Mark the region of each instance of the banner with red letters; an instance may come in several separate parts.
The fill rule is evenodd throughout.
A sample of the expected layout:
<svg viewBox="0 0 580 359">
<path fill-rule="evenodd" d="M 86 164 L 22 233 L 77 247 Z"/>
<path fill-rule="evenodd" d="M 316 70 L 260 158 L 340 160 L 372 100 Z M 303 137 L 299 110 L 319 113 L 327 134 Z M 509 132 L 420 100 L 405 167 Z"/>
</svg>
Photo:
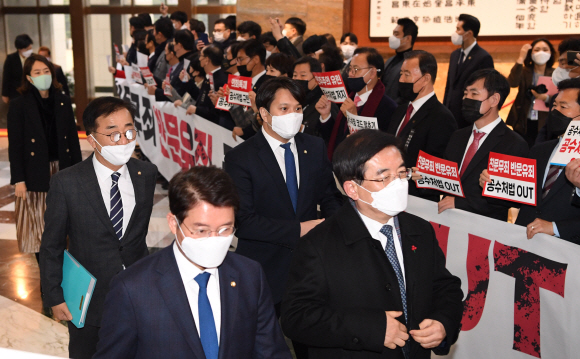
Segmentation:
<svg viewBox="0 0 580 359">
<path fill-rule="evenodd" d="M 340 71 L 334 71 L 330 72 L 326 72 L 322 73 L 314 72 L 313 74 L 319 86 L 329 101 L 336 103 L 343 103 L 348 97 L 346 90 Z"/>
<path fill-rule="evenodd" d="M 409 195 L 407 211 L 429 221 L 432 225 L 440 245 L 446 257 L 448 270 L 461 279 L 464 296 L 464 311 L 459 339 L 445 358 L 460 359 L 477 359 L 574 358 L 580 350 L 580 342 L 575 338 L 580 329 L 580 262 L 580 246 L 549 235 L 539 234 L 528 240 L 525 227 L 503 222 L 456 209 L 447 210 L 438 215 L 437 203 Z M 432 358 L 443 358 L 433 354 Z"/>
<path fill-rule="evenodd" d="M 249 77 L 237 76 L 229 74 L 228 77 L 228 81 L 229 93 L 227 97 L 227 102 L 231 104 L 235 104 L 245 106 L 251 106 L 251 101 L 248 93 L 252 90 L 252 79 Z"/>
<path fill-rule="evenodd" d="M 488 166 L 488 171 L 491 181 L 485 184 L 482 194 L 484 196 L 507 200 L 536 206 L 536 180 L 537 172 L 535 159 L 531 159 L 490 152 Z"/>
</svg>

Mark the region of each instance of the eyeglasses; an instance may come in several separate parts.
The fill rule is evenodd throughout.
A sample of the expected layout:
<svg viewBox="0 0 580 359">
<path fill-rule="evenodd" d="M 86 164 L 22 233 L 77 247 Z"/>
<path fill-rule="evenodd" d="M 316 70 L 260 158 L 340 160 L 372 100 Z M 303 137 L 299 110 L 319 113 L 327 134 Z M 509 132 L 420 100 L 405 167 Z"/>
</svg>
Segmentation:
<svg viewBox="0 0 580 359">
<path fill-rule="evenodd" d="M 242 64 L 240 63 L 246 59 L 248 59 L 251 57 L 247 56 L 245 57 L 238 57 L 235 59 L 237 63 L 238 64 Z"/>
<path fill-rule="evenodd" d="M 408 181 L 412 176 L 412 169 L 410 168 L 403 171 L 401 171 L 394 175 L 390 175 L 385 177 L 381 179 L 364 179 L 364 181 L 378 182 L 382 182 L 384 187 L 395 179 L 398 178 L 402 180 Z"/>
<path fill-rule="evenodd" d="M 110 134 L 105 134 L 97 132 L 94 133 L 100 134 L 106 136 L 108 136 L 112 142 L 116 143 L 116 142 L 120 141 L 122 134 L 122 133 L 117 131 Z M 136 138 L 136 130 L 132 129 L 128 129 L 130 130 L 125 131 L 124 135 L 127 140 L 130 141 Z"/>
<path fill-rule="evenodd" d="M 230 226 L 224 227 L 221 228 L 216 231 L 212 231 L 204 228 L 200 228 L 192 230 L 190 230 L 184 223 L 180 223 L 191 233 L 192 237 L 193 238 L 197 238 L 195 239 L 210 237 L 212 233 L 214 233 L 218 236 L 229 236 L 235 233 L 236 229 L 234 226 Z"/>
<path fill-rule="evenodd" d="M 359 71 L 365 69 L 369 69 L 373 67 L 367 67 L 361 68 L 354 66 L 356 67 L 349 66 L 348 68 L 348 72 L 349 74 L 353 73 L 356 76 Z"/>
</svg>

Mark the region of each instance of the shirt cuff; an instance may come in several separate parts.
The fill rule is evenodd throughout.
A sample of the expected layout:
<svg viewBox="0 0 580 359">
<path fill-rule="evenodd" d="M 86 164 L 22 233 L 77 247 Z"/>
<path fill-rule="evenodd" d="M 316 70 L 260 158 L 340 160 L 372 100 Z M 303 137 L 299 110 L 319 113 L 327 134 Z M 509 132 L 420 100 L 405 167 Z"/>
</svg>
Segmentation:
<svg viewBox="0 0 580 359">
<path fill-rule="evenodd" d="M 557 228 L 557 226 L 555 222 L 552 222 L 554 235 L 555 236 L 559 238 L 560 236 L 559 232 Z"/>
<path fill-rule="evenodd" d="M 325 123 L 330 119 L 332 115 L 330 114 L 326 117 L 328 118 L 323 119 L 321 115 L 320 117 L 320 121 L 321 123 Z"/>
<path fill-rule="evenodd" d="M 576 188 L 576 192 L 575 190 L 577 196 L 580 197 L 580 188 Z"/>
</svg>

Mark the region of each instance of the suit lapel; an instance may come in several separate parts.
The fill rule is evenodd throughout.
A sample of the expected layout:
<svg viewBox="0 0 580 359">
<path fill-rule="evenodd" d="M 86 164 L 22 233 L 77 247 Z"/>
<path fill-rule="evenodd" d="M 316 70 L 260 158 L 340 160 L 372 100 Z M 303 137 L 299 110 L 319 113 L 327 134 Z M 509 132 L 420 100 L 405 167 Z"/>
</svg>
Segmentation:
<svg viewBox="0 0 580 359">
<path fill-rule="evenodd" d="M 475 57 L 480 47 L 476 43 L 475 45 L 471 50 L 461 65 L 462 66 L 457 66 L 457 74 L 454 79 L 456 83 L 459 79 L 460 79 L 462 74 L 465 73 L 469 73 L 469 75 L 472 71 L 467 70 L 471 65 L 473 61 L 473 57 Z M 459 61 L 459 57 L 458 56 L 457 61 Z M 461 54 L 460 50 L 458 54 Z"/>
<path fill-rule="evenodd" d="M 392 116 L 392 120 L 390 121 L 389 128 L 387 132 L 396 135 L 397 129 L 401 123 L 404 119 L 408 105 L 409 104 L 400 104 L 396 109 Z"/>
<path fill-rule="evenodd" d="M 227 351 L 230 346 L 230 342 L 235 336 L 234 330 L 236 326 L 239 293 L 240 289 L 238 285 L 243 283 L 239 283 L 239 272 L 229 266 L 227 256 L 225 261 L 219 268 L 220 295 L 221 307 L 220 349 L 219 350 L 218 359 L 224 359 L 232 357 L 233 353 L 228 353 Z"/>
<path fill-rule="evenodd" d="M 311 169 L 309 165 L 312 159 L 311 158 L 312 154 L 309 154 L 307 147 L 304 141 L 304 136 L 298 135 L 294 137 L 297 149 L 298 157 L 299 168 L 300 178 L 298 195 L 297 208 L 296 212 L 298 216 L 299 209 L 304 207 L 304 203 L 306 200 L 308 195 L 313 195 L 313 192 L 309 190 L 308 184 L 312 183 L 310 176 L 311 176 Z"/>
<path fill-rule="evenodd" d="M 462 129 L 457 131 L 462 131 L 458 136 L 458 143 L 456 147 L 451 152 L 448 160 L 452 161 L 457 163 L 458 167 L 460 167 L 469 139 L 471 135 L 471 126 L 467 132 Z"/>
<path fill-rule="evenodd" d="M 472 170 L 476 167 L 479 162 L 485 158 L 488 158 L 489 153 L 501 140 L 507 129 L 506 125 L 501 120 L 500 122 L 487 136 L 487 137 L 476 152 L 465 171 L 463 174 L 462 178 L 466 178 Z"/>
<path fill-rule="evenodd" d="M 401 129 L 401 133 L 399 137 L 404 138 L 408 136 L 411 130 L 417 126 L 422 120 L 426 118 L 434 104 L 437 99 L 435 95 L 427 100 L 411 118 L 409 122 L 405 127 L 406 128 Z"/>
<path fill-rule="evenodd" d="M 539 196 L 541 203 L 548 202 L 565 184 L 567 180 L 565 174 L 564 169 L 562 169 L 552 187 L 546 196 L 542 201 Z M 544 151 L 542 158 L 542 169 L 541 177 L 537 178 L 540 182 L 539 185 L 541 185 L 539 192 L 543 192 L 543 185 L 544 175 L 554 147 L 558 145 L 559 142 L 556 140 L 554 140 L 554 145 L 551 149 L 552 151 Z"/>
<path fill-rule="evenodd" d="M 146 195 L 145 191 L 146 186 L 145 179 L 141 172 L 136 169 L 135 159 L 131 159 L 127 164 L 128 171 L 130 175 L 132 184 L 134 189 L 135 199 L 135 206 L 130 219 L 125 233 L 130 233 L 131 228 L 139 214 L 141 208 L 144 208 L 145 201 Z M 124 235 L 122 239 L 127 238 Z"/>
</svg>

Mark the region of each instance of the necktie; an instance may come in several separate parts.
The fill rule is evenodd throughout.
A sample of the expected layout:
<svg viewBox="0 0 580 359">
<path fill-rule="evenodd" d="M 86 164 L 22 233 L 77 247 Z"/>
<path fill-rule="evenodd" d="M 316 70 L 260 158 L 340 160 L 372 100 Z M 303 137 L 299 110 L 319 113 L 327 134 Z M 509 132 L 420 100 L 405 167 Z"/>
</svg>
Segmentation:
<svg viewBox="0 0 580 359">
<path fill-rule="evenodd" d="M 460 56 L 458 64 L 458 68 L 459 67 L 463 64 L 464 60 L 465 54 L 463 50 L 463 48 L 460 52 Z"/>
<path fill-rule="evenodd" d="M 217 359 L 218 357 L 219 348 L 215 323 L 211 306 L 207 294 L 207 284 L 211 274 L 207 272 L 203 272 L 196 276 L 194 279 L 199 285 L 198 303 L 200 338 L 206 359 Z"/>
<path fill-rule="evenodd" d="M 408 123 L 410 120 L 411 115 L 414 109 L 412 105 L 412 103 L 411 102 L 408 106 L 404 120 L 399 129 L 397 133 L 397 136 L 400 136 L 399 135 Z"/>
<path fill-rule="evenodd" d="M 363 101 L 362 100 L 358 95 L 356 95 L 353 101 L 356 107 L 359 107 L 359 103 Z"/>
<path fill-rule="evenodd" d="M 120 241 L 123 234 L 123 207 L 122 200 L 118 184 L 118 181 L 120 177 L 120 173 L 115 172 L 111 175 L 112 179 L 112 184 L 110 192 L 110 216 L 113 227 L 117 236 Z"/>
<path fill-rule="evenodd" d="M 555 182 L 557 180 L 559 171 L 563 168 L 562 167 L 557 165 L 551 165 L 548 172 L 544 185 L 542 196 L 542 200 L 543 199 L 545 198 Z"/>
<path fill-rule="evenodd" d="M 294 155 L 290 149 L 291 143 L 289 142 L 280 146 L 285 149 L 284 155 L 285 165 L 286 179 L 286 183 L 288 190 L 292 203 L 295 213 L 297 208 L 298 192 L 298 187 L 296 171 L 296 167 Z"/>
<path fill-rule="evenodd" d="M 473 136 L 473 141 L 468 149 L 468 150 L 463 161 L 462 166 L 461 164 L 460 177 L 461 177 L 467 168 L 470 162 L 474 156 L 477 151 L 478 150 L 480 141 L 485 134 L 484 132 L 477 132 L 475 129 L 473 132 L 474 138 Z"/>
</svg>

